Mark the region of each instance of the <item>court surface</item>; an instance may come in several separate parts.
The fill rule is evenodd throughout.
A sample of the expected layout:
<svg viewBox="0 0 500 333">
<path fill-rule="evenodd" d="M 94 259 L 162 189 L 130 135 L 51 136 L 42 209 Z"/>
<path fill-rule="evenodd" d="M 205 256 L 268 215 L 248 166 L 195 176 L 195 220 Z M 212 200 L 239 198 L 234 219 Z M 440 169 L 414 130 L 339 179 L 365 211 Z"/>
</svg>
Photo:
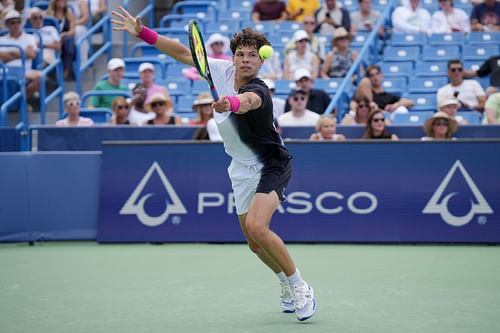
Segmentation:
<svg viewBox="0 0 500 333">
<path fill-rule="evenodd" d="M 46 242 L 31 247 L 25 244 L 0 244 L 0 332 L 7 332 L 210 332 L 222 333 L 231 332 L 463 332 L 500 332 L 500 246 L 366 245 L 289 245 L 290 250 L 304 276 L 315 289 L 319 310 L 310 321 L 299 323 L 293 314 L 280 314 L 278 281 L 243 244 L 218 245 L 214 244 L 116 245 L 99 245 L 93 242 Z"/>
</svg>

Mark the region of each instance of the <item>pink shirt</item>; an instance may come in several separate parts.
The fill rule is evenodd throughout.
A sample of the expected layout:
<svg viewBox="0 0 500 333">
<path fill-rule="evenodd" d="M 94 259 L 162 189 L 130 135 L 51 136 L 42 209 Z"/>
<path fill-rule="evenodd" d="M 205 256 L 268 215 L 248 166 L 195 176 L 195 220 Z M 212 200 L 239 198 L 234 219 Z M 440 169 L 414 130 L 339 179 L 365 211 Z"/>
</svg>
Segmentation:
<svg viewBox="0 0 500 333">
<path fill-rule="evenodd" d="M 92 119 L 85 117 L 80 117 L 78 123 L 76 124 L 69 124 L 68 122 L 68 118 L 63 119 L 59 120 L 55 123 L 56 126 L 61 127 L 81 126 L 90 126 L 94 125 L 94 123 Z"/>
<path fill-rule="evenodd" d="M 167 89 L 163 86 L 157 84 L 153 84 L 152 87 L 148 88 L 147 90 L 147 94 L 146 101 L 150 101 L 149 100 L 153 94 L 158 93 L 160 93 L 167 96 L 170 96 Z"/>
</svg>

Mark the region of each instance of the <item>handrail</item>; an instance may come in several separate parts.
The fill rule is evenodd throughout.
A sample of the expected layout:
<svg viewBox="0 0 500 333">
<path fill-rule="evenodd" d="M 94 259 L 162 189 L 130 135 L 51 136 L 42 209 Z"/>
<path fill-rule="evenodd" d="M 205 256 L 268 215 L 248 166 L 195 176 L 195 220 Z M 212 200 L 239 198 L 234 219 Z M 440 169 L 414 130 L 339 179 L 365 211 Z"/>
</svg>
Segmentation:
<svg viewBox="0 0 500 333">
<path fill-rule="evenodd" d="M 154 8 L 154 0 L 149 0 L 149 4 L 144 7 L 136 16 L 142 17 L 148 14 L 149 14 L 149 25 L 150 29 L 155 27 L 154 14 L 153 10 Z M 129 56 L 128 47 L 128 32 L 124 30 L 123 35 L 123 42 L 122 57 L 127 57 Z M 129 4 L 130 0 L 126 0 L 123 5 L 123 6 L 127 11 Z"/>
<path fill-rule="evenodd" d="M 40 99 L 41 103 L 40 108 L 40 123 L 45 125 L 46 119 L 46 109 L 48 104 L 57 97 L 59 96 L 58 109 L 62 109 L 63 105 L 63 97 L 64 91 L 63 82 L 62 59 L 58 58 L 51 64 L 45 68 L 44 68 L 40 77 Z M 57 88 L 46 97 L 46 79 L 48 75 L 51 71 L 54 71 L 56 75 Z"/>
<path fill-rule="evenodd" d="M 26 89 L 25 68 L 26 56 L 23 48 L 18 45 L 12 44 L 2 44 L 2 47 L 11 47 L 16 48 L 19 50 L 21 58 L 21 66 L 11 66 L 6 65 L 4 71 L 14 70 L 14 68 L 22 68 L 22 75 L 17 79 L 19 79 L 18 83 L 20 87 L 20 91 L 15 94 L 6 100 L 2 105 L 0 109 L 0 126 L 8 126 L 8 108 L 14 103 L 20 100 L 20 123 L 28 123 L 26 108 Z"/>
<path fill-rule="evenodd" d="M 378 32 L 383 25 L 385 21 L 389 16 L 393 8 L 398 1 L 399 0 L 389 0 L 381 16 L 373 28 L 360 51 L 358 56 L 340 84 L 338 89 L 324 113 L 326 115 L 331 113 L 336 106 L 337 108 L 337 118 L 339 123 L 343 114 L 341 99 L 345 95 L 344 91 L 347 87 L 347 85 L 352 83 L 352 78 L 355 73 L 358 73 L 358 81 L 360 78 L 359 71 L 361 63 L 366 53 L 371 46 L 373 48 L 377 40 Z"/>
<path fill-rule="evenodd" d="M 83 108 L 87 108 L 87 99 L 88 99 L 93 96 L 122 96 L 127 98 L 131 98 L 131 94 L 129 91 L 123 90 L 90 90 L 81 95 L 81 104 Z M 60 112 L 60 117 L 62 116 L 63 112 Z"/>
</svg>

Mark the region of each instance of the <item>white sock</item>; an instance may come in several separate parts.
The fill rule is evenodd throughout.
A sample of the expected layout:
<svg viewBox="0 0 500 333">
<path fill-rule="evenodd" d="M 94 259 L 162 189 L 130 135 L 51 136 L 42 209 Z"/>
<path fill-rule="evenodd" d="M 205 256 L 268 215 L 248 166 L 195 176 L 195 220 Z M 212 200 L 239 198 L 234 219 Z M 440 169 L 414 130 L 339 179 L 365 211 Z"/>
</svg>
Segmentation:
<svg viewBox="0 0 500 333">
<path fill-rule="evenodd" d="M 304 282 L 302 278 L 298 269 L 296 269 L 295 273 L 294 273 L 290 276 L 288 276 L 288 280 L 289 284 L 293 286 L 294 285 L 300 284 Z"/>
<path fill-rule="evenodd" d="M 286 284 L 288 284 L 288 280 L 285 273 L 282 271 L 278 273 L 275 273 L 279 279 L 281 283 Z"/>
</svg>

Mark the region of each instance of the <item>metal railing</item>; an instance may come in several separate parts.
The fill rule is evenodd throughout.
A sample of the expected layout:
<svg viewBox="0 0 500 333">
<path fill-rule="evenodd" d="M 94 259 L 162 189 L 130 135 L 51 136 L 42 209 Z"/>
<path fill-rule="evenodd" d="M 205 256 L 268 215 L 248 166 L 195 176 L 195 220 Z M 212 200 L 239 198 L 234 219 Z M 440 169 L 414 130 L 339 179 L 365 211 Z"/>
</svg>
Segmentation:
<svg viewBox="0 0 500 333">
<path fill-rule="evenodd" d="M 154 4 L 153 0 L 149 0 L 149 3 L 136 15 L 134 16 L 140 16 L 141 18 L 147 15 L 148 15 L 149 21 L 149 26 L 150 28 L 154 28 L 155 23 L 154 18 Z M 129 48 L 128 41 L 129 35 L 127 31 L 123 31 L 123 43 L 122 56 L 124 57 L 128 57 L 129 55 Z M 130 0 L 126 0 L 123 5 L 124 8 L 128 10 Z"/>
</svg>

